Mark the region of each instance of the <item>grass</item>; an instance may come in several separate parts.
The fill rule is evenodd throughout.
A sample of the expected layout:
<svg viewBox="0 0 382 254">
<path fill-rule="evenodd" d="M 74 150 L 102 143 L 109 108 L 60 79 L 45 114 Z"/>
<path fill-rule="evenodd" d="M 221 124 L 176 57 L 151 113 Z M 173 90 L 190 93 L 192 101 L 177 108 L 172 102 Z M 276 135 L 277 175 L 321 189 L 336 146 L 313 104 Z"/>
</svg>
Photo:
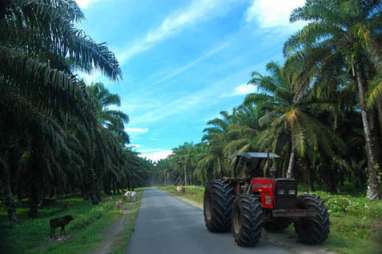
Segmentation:
<svg viewBox="0 0 382 254">
<path fill-rule="evenodd" d="M 121 196 L 113 196 L 113 199 L 106 197 L 103 202 L 95 206 L 79 197 L 75 197 L 57 201 L 53 206 L 46 208 L 40 210 L 38 218 L 32 219 L 27 219 L 27 208 L 21 208 L 17 209 L 18 216 L 21 222 L 12 226 L 8 223 L 4 207 L 0 207 L 0 253 L 15 254 L 23 253 L 30 254 L 40 253 L 53 254 L 69 253 L 73 254 L 80 253 L 91 253 L 103 239 L 103 234 L 106 229 L 121 216 L 120 210 L 116 207 L 115 203 Z M 61 216 L 71 214 L 75 218 L 66 228 L 66 239 L 62 241 L 56 241 L 48 239 L 49 231 L 49 219 Z M 135 219 L 139 205 L 139 201 L 126 205 L 132 210 L 128 217 L 128 224 L 126 228 L 127 235 L 120 239 L 128 241 L 134 226 L 133 223 Z M 116 242 L 115 248 L 124 247 L 127 243 Z M 138 197 L 141 197 L 141 192 L 138 192 Z"/>
<path fill-rule="evenodd" d="M 125 228 L 115 239 L 112 244 L 113 248 L 111 252 L 113 254 L 122 254 L 126 252 L 129 241 L 130 238 L 134 231 L 136 218 L 137 218 L 143 192 L 143 190 L 139 189 L 141 190 L 137 190 L 137 202 L 130 203 L 126 203 L 125 205 L 125 209 L 129 211 L 127 219 L 125 222 Z"/>
<path fill-rule="evenodd" d="M 186 186 L 185 190 L 187 191 L 183 192 L 177 192 L 176 190 L 176 186 L 174 185 L 170 185 L 166 186 L 159 186 L 158 188 L 171 194 L 196 202 L 202 205 L 203 201 L 204 187 L 200 186 Z"/>
<path fill-rule="evenodd" d="M 314 193 L 323 199 L 330 213 L 331 227 L 331 232 L 328 239 L 324 244 L 323 247 L 332 251 L 345 254 L 349 254 L 368 253 L 373 254 L 381 253 L 382 245 L 382 201 L 369 201 L 365 198 L 360 196 L 340 195 L 333 195 L 326 192 L 319 191 Z M 159 188 L 179 197 L 189 199 L 202 205 L 203 199 L 204 187 L 198 186 L 186 186 L 185 192 L 177 192 L 175 186 L 160 186 Z M 291 226 L 286 233 L 289 234 L 295 234 Z"/>
</svg>

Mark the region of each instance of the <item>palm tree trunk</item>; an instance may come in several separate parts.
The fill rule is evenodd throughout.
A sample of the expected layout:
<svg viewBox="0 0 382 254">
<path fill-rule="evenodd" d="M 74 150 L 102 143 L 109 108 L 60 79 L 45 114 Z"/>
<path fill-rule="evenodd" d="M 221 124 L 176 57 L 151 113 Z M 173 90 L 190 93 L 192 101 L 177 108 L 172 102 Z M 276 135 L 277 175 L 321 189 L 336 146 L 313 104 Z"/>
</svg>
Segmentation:
<svg viewBox="0 0 382 254">
<path fill-rule="evenodd" d="M 382 158 L 382 101 L 378 100 L 376 104 L 376 118 L 377 125 L 376 123 L 376 128 L 378 131 L 378 141 L 375 143 L 377 151 L 378 151 L 377 157 L 377 161 L 381 166 L 382 160 L 381 162 Z"/>
<path fill-rule="evenodd" d="M 9 169 L 5 163 L 0 163 L 2 164 L 3 174 L 2 173 L 3 178 L 2 183 L 3 185 L 4 203 L 7 209 L 8 217 L 9 221 L 12 223 L 17 223 L 18 221 L 16 214 L 16 204 L 14 199 L 13 198 L 11 187 L 11 182 Z"/>
<path fill-rule="evenodd" d="M 293 137 L 291 137 L 291 149 L 289 161 L 287 172 L 287 176 L 285 177 L 289 178 L 293 178 L 293 169 L 295 162 L 295 145 L 293 139 Z"/>
<path fill-rule="evenodd" d="M 34 185 L 33 182 L 30 190 L 29 205 L 29 207 L 28 216 L 31 218 L 36 218 L 38 214 L 38 209 L 39 197 L 38 188 L 35 183 Z M 33 178 L 31 179 L 36 179 L 34 178 Z"/>
<path fill-rule="evenodd" d="M 9 221 L 13 223 L 18 223 L 18 220 L 16 214 L 16 203 L 14 199 L 13 198 L 10 183 L 8 182 L 4 184 L 4 193 L 5 201 L 4 203 L 7 208 L 7 212 Z"/>
<path fill-rule="evenodd" d="M 40 201 L 41 195 L 42 178 L 44 176 L 41 169 L 45 166 L 43 162 L 44 154 L 44 142 L 36 137 L 31 138 L 31 145 L 29 149 L 31 154 L 31 158 L 29 163 L 30 173 L 29 199 L 29 206 L 28 216 L 31 218 L 36 218 L 38 214 L 38 205 Z"/>
<path fill-rule="evenodd" d="M 187 184 L 187 174 L 186 163 L 184 166 L 184 186 L 188 185 Z"/>
<path fill-rule="evenodd" d="M 89 169 L 90 185 L 90 195 L 91 201 L 93 205 L 97 205 L 99 202 L 100 201 L 98 196 L 97 193 L 97 176 L 95 170 L 92 168 Z"/>
<path fill-rule="evenodd" d="M 377 108 L 378 120 L 379 125 L 379 129 L 382 130 L 382 103 L 379 99 L 376 104 Z"/>
<path fill-rule="evenodd" d="M 223 172 L 222 163 L 220 157 L 218 157 L 218 168 L 219 172 L 218 175 L 219 177 L 223 176 Z"/>
<path fill-rule="evenodd" d="M 377 173 L 379 170 L 379 166 L 376 160 L 375 154 L 375 150 L 373 144 L 373 140 L 367 114 L 367 108 L 365 100 L 365 89 L 366 85 L 361 73 L 360 65 L 356 64 L 355 68 L 355 72 L 357 81 L 359 98 L 360 102 L 361 112 L 366 148 L 368 163 L 368 180 L 367 193 L 366 195 L 369 200 L 374 200 L 379 199 L 380 196 L 378 188 L 378 184 Z"/>
</svg>

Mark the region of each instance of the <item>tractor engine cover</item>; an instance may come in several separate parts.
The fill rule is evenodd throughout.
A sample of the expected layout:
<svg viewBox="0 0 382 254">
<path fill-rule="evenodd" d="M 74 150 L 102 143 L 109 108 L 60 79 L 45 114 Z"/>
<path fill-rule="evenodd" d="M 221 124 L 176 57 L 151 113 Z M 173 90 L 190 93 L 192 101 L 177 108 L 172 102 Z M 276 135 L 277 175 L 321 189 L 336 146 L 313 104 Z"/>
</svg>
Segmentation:
<svg viewBox="0 0 382 254">
<path fill-rule="evenodd" d="M 253 177 L 250 182 L 252 187 L 252 192 L 257 194 L 259 195 L 261 204 L 263 208 L 270 208 L 270 209 L 274 208 L 275 200 L 274 201 L 275 183 L 275 179 L 271 178 Z"/>
</svg>

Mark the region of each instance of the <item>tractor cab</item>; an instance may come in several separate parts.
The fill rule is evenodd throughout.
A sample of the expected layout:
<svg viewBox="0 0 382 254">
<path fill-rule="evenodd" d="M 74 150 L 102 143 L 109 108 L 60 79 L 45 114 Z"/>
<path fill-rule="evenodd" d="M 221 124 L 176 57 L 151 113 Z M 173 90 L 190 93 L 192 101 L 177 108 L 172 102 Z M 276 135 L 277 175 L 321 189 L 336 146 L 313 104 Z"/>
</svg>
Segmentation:
<svg viewBox="0 0 382 254">
<path fill-rule="evenodd" d="M 234 167 L 233 171 L 234 173 L 234 177 L 240 176 L 242 175 L 254 177 L 268 177 L 266 176 L 276 177 L 277 173 L 277 168 L 276 161 L 279 157 L 277 154 L 268 152 L 243 152 L 237 154 L 234 161 Z"/>
</svg>

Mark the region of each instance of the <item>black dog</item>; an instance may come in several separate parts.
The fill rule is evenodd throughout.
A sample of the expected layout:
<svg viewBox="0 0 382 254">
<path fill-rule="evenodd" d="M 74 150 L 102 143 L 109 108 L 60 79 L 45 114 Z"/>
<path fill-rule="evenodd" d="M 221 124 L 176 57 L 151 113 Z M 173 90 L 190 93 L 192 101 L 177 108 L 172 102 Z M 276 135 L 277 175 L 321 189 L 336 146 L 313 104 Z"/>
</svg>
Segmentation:
<svg viewBox="0 0 382 254">
<path fill-rule="evenodd" d="M 70 215 L 68 215 L 61 217 L 52 219 L 49 221 L 50 227 L 50 236 L 51 238 L 55 237 L 55 234 L 56 228 L 60 227 L 61 229 L 61 233 L 65 233 L 65 226 L 71 222 L 74 218 Z"/>
</svg>

